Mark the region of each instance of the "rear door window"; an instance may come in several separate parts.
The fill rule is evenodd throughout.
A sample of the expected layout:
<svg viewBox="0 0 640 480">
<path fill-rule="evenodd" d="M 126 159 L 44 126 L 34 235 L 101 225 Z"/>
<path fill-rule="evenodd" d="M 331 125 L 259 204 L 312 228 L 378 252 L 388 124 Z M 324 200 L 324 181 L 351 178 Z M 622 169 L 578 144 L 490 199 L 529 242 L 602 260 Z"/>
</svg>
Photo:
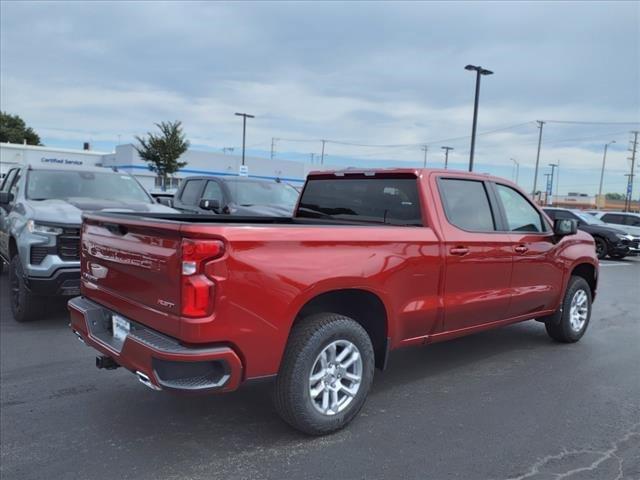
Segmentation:
<svg viewBox="0 0 640 480">
<path fill-rule="evenodd" d="M 203 180 L 188 180 L 185 185 L 180 198 L 181 203 L 188 205 L 195 205 L 199 203 L 199 197 L 201 189 L 203 184 Z"/>
<path fill-rule="evenodd" d="M 346 178 L 312 178 L 307 182 L 302 195 L 296 216 L 310 218 L 329 218 L 339 220 L 376 223 L 409 226 L 422 226 L 422 221 L 417 182 L 416 177 L 404 178 L 393 177 L 389 178 Z"/>
<path fill-rule="evenodd" d="M 475 232 L 492 232 L 496 230 L 495 219 L 484 182 L 475 180 L 451 179 L 443 178 L 438 181 L 440 194 L 448 221 L 460 229 Z"/>
</svg>

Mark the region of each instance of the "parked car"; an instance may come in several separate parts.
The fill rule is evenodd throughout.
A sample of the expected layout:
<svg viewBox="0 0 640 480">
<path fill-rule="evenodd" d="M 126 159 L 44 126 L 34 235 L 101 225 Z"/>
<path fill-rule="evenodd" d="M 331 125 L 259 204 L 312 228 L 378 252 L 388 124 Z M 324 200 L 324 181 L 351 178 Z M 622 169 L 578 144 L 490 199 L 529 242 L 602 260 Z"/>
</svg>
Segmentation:
<svg viewBox="0 0 640 480">
<path fill-rule="evenodd" d="M 589 213 L 602 221 L 626 232 L 631 235 L 640 239 L 640 213 L 604 211 L 592 210 Z"/>
<path fill-rule="evenodd" d="M 20 322 L 30 320 L 38 317 L 46 303 L 39 299 L 43 296 L 78 296 L 80 280 L 80 262 L 79 239 L 82 212 L 100 210 L 150 212 L 177 212 L 170 208 L 156 204 L 136 179 L 128 174 L 103 168 L 77 170 L 61 168 L 54 169 L 28 166 L 10 169 L 0 188 L 0 270 L 4 262 L 8 263 L 11 289 L 9 296 L 14 319 Z"/>
<path fill-rule="evenodd" d="M 601 220 L 581 210 L 546 207 L 543 209 L 552 220 L 561 219 L 572 219 L 578 221 L 578 229 L 582 230 L 592 235 L 594 239 L 596 248 L 596 253 L 599 259 L 604 259 L 607 255 L 614 259 L 621 259 L 628 255 L 639 251 L 638 241 L 624 231 L 606 224 Z"/>
<path fill-rule="evenodd" d="M 556 220 L 553 225 L 515 184 L 498 178 L 448 170 L 397 170 L 318 172 L 309 175 L 294 217 L 258 217 L 92 213 L 84 216 L 81 295 L 69 302 L 73 333 L 98 352 L 98 368 L 126 367 L 151 389 L 179 392 L 229 392 L 250 381 L 274 378 L 276 409 L 287 423 L 308 434 L 326 434 L 347 425 L 361 409 L 373 380 L 374 367 L 385 368 L 390 351 L 403 347 L 424 345 L 530 319 L 543 321 L 550 337 L 561 342 L 577 342 L 587 330 L 598 280 L 598 265 L 592 236 L 578 230 L 575 220 Z"/>
<path fill-rule="evenodd" d="M 195 176 L 185 178 L 174 197 L 172 206 L 181 211 L 191 213 L 198 213 L 253 216 L 291 216 L 299 195 L 297 191 L 288 184 L 278 181 L 236 176 Z"/>
</svg>

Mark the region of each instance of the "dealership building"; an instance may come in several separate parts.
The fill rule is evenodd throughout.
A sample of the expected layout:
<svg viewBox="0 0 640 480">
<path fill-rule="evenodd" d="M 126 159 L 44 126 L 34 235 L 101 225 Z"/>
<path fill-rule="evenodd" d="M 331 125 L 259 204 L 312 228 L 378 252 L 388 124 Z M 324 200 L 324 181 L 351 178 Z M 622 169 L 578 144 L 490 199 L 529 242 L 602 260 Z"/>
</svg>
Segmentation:
<svg viewBox="0 0 640 480">
<path fill-rule="evenodd" d="M 46 165 L 52 168 L 74 167 L 78 168 L 97 167 L 116 168 L 120 171 L 126 171 L 134 176 L 150 191 L 159 190 L 161 186 L 158 178 L 148 167 L 146 162 L 140 158 L 132 144 L 118 145 L 112 153 L 93 151 L 87 148 L 75 150 L 6 143 L 0 143 L 0 174 L 4 175 L 14 165 Z M 244 169 L 240 155 L 227 155 L 220 153 L 190 150 L 180 156 L 180 161 L 188 162 L 186 166 L 176 173 L 169 188 L 177 186 L 181 178 L 194 175 L 219 175 L 232 176 L 243 175 L 255 178 L 281 180 L 295 185 L 303 183 L 309 171 L 319 169 L 318 165 L 288 160 L 268 159 L 257 157 L 246 157 Z M 330 169 L 332 167 L 325 164 L 324 168 Z"/>
</svg>

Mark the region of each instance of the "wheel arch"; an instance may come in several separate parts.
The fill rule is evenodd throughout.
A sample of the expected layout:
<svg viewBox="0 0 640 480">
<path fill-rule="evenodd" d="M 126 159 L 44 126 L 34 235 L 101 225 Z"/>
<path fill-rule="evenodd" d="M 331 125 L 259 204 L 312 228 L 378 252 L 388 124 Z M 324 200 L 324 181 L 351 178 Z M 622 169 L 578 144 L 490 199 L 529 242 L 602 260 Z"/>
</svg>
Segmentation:
<svg viewBox="0 0 640 480">
<path fill-rule="evenodd" d="M 385 369 L 387 360 L 389 348 L 389 327 L 387 310 L 381 298 L 371 291 L 357 288 L 344 288 L 320 293 L 307 301 L 300 309 L 295 318 L 293 325 L 314 314 L 321 313 L 334 313 L 350 317 L 361 325 L 369 335 L 374 349 L 376 368 Z"/>
<path fill-rule="evenodd" d="M 574 266 L 571 271 L 571 276 L 577 276 L 581 277 L 585 279 L 589 285 L 591 292 L 592 298 L 595 298 L 596 290 L 597 290 L 598 272 L 597 268 L 590 262 L 582 262 Z"/>
</svg>

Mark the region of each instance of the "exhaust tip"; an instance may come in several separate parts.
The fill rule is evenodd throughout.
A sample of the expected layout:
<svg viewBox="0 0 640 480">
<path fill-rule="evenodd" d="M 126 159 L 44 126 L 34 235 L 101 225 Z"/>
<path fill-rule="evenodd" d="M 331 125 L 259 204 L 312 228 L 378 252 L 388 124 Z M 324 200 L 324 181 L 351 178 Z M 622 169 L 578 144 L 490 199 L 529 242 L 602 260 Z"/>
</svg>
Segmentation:
<svg viewBox="0 0 640 480">
<path fill-rule="evenodd" d="M 139 381 L 144 385 L 153 390 L 158 391 L 162 389 L 158 386 L 152 383 L 148 376 L 142 372 L 138 371 L 135 372 L 135 373 Z"/>
</svg>

